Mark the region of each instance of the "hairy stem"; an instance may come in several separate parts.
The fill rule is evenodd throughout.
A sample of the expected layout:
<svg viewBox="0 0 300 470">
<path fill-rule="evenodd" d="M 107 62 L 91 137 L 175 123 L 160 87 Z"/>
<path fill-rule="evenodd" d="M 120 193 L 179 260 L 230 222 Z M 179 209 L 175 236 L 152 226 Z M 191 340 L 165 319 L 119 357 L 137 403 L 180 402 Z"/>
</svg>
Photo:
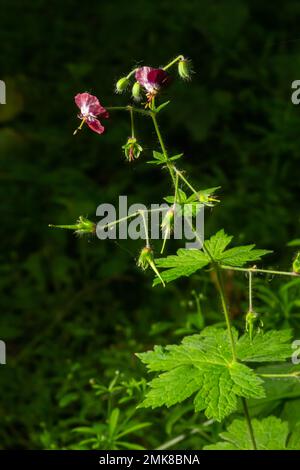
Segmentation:
<svg viewBox="0 0 300 470">
<path fill-rule="evenodd" d="M 253 303 L 252 299 L 253 294 L 252 285 L 252 272 L 250 269 L 248 276 L 249 274 L 249 311 L 252 312 L 253 308 Z"/>
<path fill-rule="evenodd" d="M 156 114 L 152 112 L 151 115 L 155 130 L 161 147 L 162 152 L 165 158 L 167 167 L 173 182 L 174 187 L 176 185 L 176 181 L 174 172 L 174 168 L 172 164 L 168 161 L 168 155 L 159 127 L 157 120 Z"/>
<path fill-rule="evenodd" d="M 259 269 L 255 267 L 248 268 L 234 267 L 222 264 L 221 263 L 220 267 L 225 270 L 231 270 L 245 272 L 249 273 L 250 272 L 264 273 L 274 275 L 279 275 L 295 277 L 300 277 L 300 274 L 298 274 L 294 272 L 283 271 L 273 270 L 263 269 Z"/>
<path fill-rule="evenodd" d="M 224 285 L 222 273 L 220 269 L 218 264 L 214 261 L 213 265 L 216 275 L 217 282 L 217 286 L 221 301 L 224 315 L 225 316 L 226 324 L 229 336 L 231 347 L 232 352 L 233 360 L 237 359 L 236 355 L 235 344 L 232 331 L 229 312 L 227 305 L 226 300 Z"/>
<path fill-rule="evenodd" d="M 171 61 L 165 66 L 164 65 L 163 70 L 167 70 L 168 69 L 178 62 L 178 61 L 183 60 L 184 60 L 184 56 L 182 55 L 178 55 L 176 58 Z"/>
</svg>

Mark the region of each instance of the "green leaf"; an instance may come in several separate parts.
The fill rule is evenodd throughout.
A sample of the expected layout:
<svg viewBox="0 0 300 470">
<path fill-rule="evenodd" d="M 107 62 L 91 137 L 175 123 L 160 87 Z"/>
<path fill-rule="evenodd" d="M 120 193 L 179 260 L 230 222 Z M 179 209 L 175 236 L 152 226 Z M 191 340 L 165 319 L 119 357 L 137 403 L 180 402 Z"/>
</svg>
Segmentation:
<svg viewBox="0 0 300 470">
<path fill-rule="evenodd" d="M 255 245 L 249 245 L 237 247 L 226 250 L 233 237 L 226 234 L 222 229 L 205 242 L 204 244 L 212 258 L 217 262 L 225 265 L 234 267 L 243 266 L 245 263 L 260 260 L 262 256 L 271 252 L 267 250 L 254 249 Z M 165 258 L 155 259 L 156 265 L 160 268 L 169 268 L 165 271 L 161 272 L 161 276 L 166 283 L 173 281 L 182 276 L 189 276 L 210 263 L 211 259 L 204 251 L 195 249 L 191 250 L 183 249 L 179 249 L 176 255 L 169 256 Z M 174 202 L 174 196 L 169 196 L 164 199 L 169 203 Z M 160 284 L 161 280 L 155 278 L 153 285 Z M 186 203 L 186 194 L 183 192 L 183 196 Z"/>
<path fill-rule="evenodd" d="M 300 239 L 294 239 L 287 243 L 287 246 L 293 247 L 296 246 L 300 246 Z"/>
<path fill-rule="evenodd" d="M 165 156 L 161 153 L 157 151 L 153 151 L 153 156 L 154 160 L 151 160 L 146 163 L 154 164 L 158 165 L 166 163 L 167 160 Z"/>
<path fill-rule="evenodd" d="M 116 428 L 118 423 L 120 412 L 121 411 L 117 408 L 116 408 L 114 409 L 113 409 L 109 417 L 108 426 L 109 433 L 109 437 L 112 438 L 116 430 Z"/>
<path fill-rule="evenodd" d="M 78 400 L 79 400 L 79 394 L 75 392 L 70 392 L 62 397 L 59 401 L 59 406 L 62 408 L 64 408 Z"/>
<path fill-rule="evenodd" d="M 150 389 L 147 393 L 144 401 L 140 406 L 153 408 L 164 405 L 168 407 L 181 402 L 196 393 L 194 401 L 195 410 L 200 411 L 204 410 L 207 417 L 221 421 L 228 415 L 237 409 L 237 397 L 251 397 L 260 398 L 265 397 L 261 379 L 248 367 L 233 360 L 230 343 L 227 331 L 215 328 L 207 328 L 199 335 L 189 336 L 183 339 L 181 345 L 170 345 L 165 348 L 155 347 L 153 351 L 137 354 L 141 361 L 146 364 L 149 371 L 159 371 L 163 372 L 149 383 Z"/>
<path fill-rule="evenodd" d="M 223 229 L 221 229 L 207 241 L 206 240 L 205 245 L 208 249 L 211 255 L 215 260 L 219 260 L 225 249 L 228 246 L 231 241 L 233 237 L 226 234 Z"/>
<path fill-rule="evenodd" d="M 281 330 L 279 331 L 273 330 L 265 333 L 261 332 L 256 334 L 252 340 L 250 339 L 249 335 L 245 335 L 240 338 L 236 346 L 237 357 L 244 362 L 275 362 L 283 361 L 288 357 L 290 357 L 292 352 L 291 345 L 291 338 L 292 340 L 291 330 Z"/>
<path fill-rule="evenodd" d="M 199 250 L 193 249 L 180 249 L 177 251 L 177 255 L 172 255 L 165 258 L 159 258 L 155 260 L 157 267 L 162 268 L 169 268 L 165 271 L 161 272 L 161 276 L 163 280 L 167 283 L 172 281 L 180 277 L 185 276 L 189 276 L 209 263 L 209 260 L 205 253 Z M 160 283 L 160 281 L 157 277 L 152 284 L 156 285 Z"/>
<path fill-rule="evenodd" d="M 260 421 L 256 419 L 252 419 L 253 430 L 258 451 L 259 450 L 287 450 L 288 424 L 275 417 L 271 416 Z M 253 448 L 246 421 L 245 420 L 237 419 L 232 422 L 228 427 L 227 431 L 220 434 L 220 437 L 225 441 L 214 444 L 205 446 L 203 450 L 252 450 Z"/>
<path fill-rule="evenodd" d="M 181 204 L 184 204 L 187 200 L 187 196 L 185 192 L 182 189 L 178 188 L 177 193 L 177 198 L 176 202 L 179 203 L 179 200 Z M 175 198 L 174 195 L 169 196 L 163 198 L 167 203 L 172 204 L 175 202 Z"/>
<path fill-rule="evenodd" d="M 157 107 L 155 111 L 156 111 L 157 114 L 159 112 L 166 107 L 170 102 L 170 101 L 171 100 L 167 101 L 161 104 Z"/>
<path fill-rule="evenodd" d="M 238 267 L 242 266 L 248 262 L 260 260 L 262 256 L 271 252 L 270 250 L 254 249 L 255 245 L 246 245 L 244 246 L 236 247 L 225 251 L 221 256 L 219 260 L 224 264 L 229 266 Z"/>
<path fill-rule="evenodd" d="M 293 432 L 290 437 L 288 443 L 288 450 L 300 450 L 300 424 L 298 424 L 293 431 Z"/>
<path fill-rule="evenodd" d="M 178 154 L 174 156 L 169 157 L 168 160 L 170 161 L 174 161 L 180 159 L 184 154 L 182 153 L 180 154 Z"/>
<path fill-rule="evenodd" d="M 148 422 L 141 422 L 143 423 L 138 423 L 130 426 L 123 431 L 118 433 L 116 437 L 116 439 L 119 439 L 124 436 L 145 428 L 151 426 L 152 423 Z"/>
<path fill-rule="evenodd" d="M 238 267 L 242 266 L 248 262 L 252 261 L 251 262 L 260 260 L 262 256 L 272 252 L 268 250 L 254 249 L 255 245 L 248 245 L 236 247 L 226 250 L 226 248 L 232 240 L 232 237 L 225 234 L 224 230 L 220 230 L 207 241 L 206 240 L 205 245 L 214 260 L 228 266 Z"/>
</svg>

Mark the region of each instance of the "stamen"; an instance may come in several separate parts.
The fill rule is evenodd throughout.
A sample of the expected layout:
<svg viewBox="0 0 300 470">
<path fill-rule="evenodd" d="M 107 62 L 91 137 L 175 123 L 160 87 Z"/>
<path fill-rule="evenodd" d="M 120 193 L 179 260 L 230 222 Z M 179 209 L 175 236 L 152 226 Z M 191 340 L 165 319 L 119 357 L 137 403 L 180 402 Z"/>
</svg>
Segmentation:
<svg viewBox="0 0 300 470">
<path fill-rule="evenodd" d="M 84 122 L 85 124 L 86 118 L 83 118 L 80 125 L 77 127 L 73 133 L 73 135 L 76 135 L 78 131 L 82 129 Z"/>
</svg>

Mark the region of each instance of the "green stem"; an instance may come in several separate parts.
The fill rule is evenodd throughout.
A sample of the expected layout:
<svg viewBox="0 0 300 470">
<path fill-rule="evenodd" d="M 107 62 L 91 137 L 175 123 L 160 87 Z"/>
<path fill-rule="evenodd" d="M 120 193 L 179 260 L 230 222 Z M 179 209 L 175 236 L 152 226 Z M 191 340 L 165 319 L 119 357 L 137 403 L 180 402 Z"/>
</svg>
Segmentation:
<svg viewBox="0 0 300 470">
<path fill-rule="evenodd" d="M 275 374 L 269 373 L 265 373 L 258 374 L 262 377 L 267 378 L 276 378 L 280 379 L 281 378 L 295 378 L 299 379 L 300 377 L 300 372 L 298 371 L 294 371 L 296 372 L 286 373 L 281 374 L 279 373 L 273 373 Z"/>
<path fill-rule="evenodd" d="M 139 215 L 140 214 L 142 218 L 145 231 L 145 235 L 146 247 L 149 248 L 150 248 L 150 243 L 148 229 L 148 225 L 145 216 L 145 211 L 139 211 Z"/>
<path fill-rule="evenodd" d="M 182 60 L 184 60 L 184 56 L 182 55 L 178 55 L 177 57 L 170 62 L 165 66 L 161 69 L 165 70 L 169 69 L 171 67 L 179 61 Z"/>
<path fill-rule="evenodd" d="M 126 111 L 138 113 L 146 116 L 150 116 L 151 115 L 150 111 L 138 108 L 129 105 L 127 106 L 116 106 L 106 107 L 106 110 L 111 111 Z"/>
<path fill-rule="evenodd" d="M 174 172 L 174 168 L 172 164 L 168 161 L 168 154 L 162 137 L 157 120 L 156 114 L 152 112 L 150 112 L 154 126 L 163 154 L 165 158 L 167 167 L 170 173 L 173 183 L 174 187 L 176 185 L 176 181 Z"/>
<path fill-rule="evenodd" d="M 131 78 L 132 75 L 135 74 L 136 70 L 137 72 L 137 68 L 133 69 L 131 72 L 130 71 L 126 77 L 127 79 Z"/>
<path fill-rule="evenodd" d="M 217 286 L 221 300 L 223 311 L 225 318 L 230 341 L 233 359 L 235 361 L 237 360 L 235 346 L 235 344 L 231 327 L 230 318 L 230 317 L 226 301 L 225 292 L 222 273 L 217 262 L 213 262 L 213 266 L 216 274 L 217 282 Z"/>
<path fill-rule="evenodd" d="M 251 420 L 246 400 L 244 397 L 241 398 L 242 402 L 243 408 L 246 421 L 249 433 L 250 438 L 252 443 L 253 449 L 253 450 L 257 450 L 256 442 L 253 429 Z"/>
<path fill-rule="evenodd" d="M 131 137 L 134 138 L 135 138 L 135 134 L 134 121 L 134 113 L 132 108 L 130 108 L 130 113 L 131 129 Z"/>
<path fill-rule="evenodd" d="M 249 271 L 249 311 L 252 312 L 253 310 L 252 293 L 253 295 L 252 286 L 252 271 Z"/>
<path fill-rule="evenodd" d="M 300 277 L 300 274 L 298 274 L 294 272 L 290 272 L 274 270 L 263 269 L 259 269 L 255 267 L 249 268 L 234 267 L 226 265 L 221 264 L 220 267 L 223 269 L 227 270 L 231 270 L 245 272 L 254 272 L 270 274 L 275 275 L 281 275 L 295 277 Z"/>
<path fill-rule="evenodd" d="M 199 195 L 197 191 L 195 189 L 188 181 L 183 175 L 181 171 L 180 171 L 175 167 L 174 169 L 176 173 L 189 188 L 198 198 L 199 196 Z"/>
</svg>

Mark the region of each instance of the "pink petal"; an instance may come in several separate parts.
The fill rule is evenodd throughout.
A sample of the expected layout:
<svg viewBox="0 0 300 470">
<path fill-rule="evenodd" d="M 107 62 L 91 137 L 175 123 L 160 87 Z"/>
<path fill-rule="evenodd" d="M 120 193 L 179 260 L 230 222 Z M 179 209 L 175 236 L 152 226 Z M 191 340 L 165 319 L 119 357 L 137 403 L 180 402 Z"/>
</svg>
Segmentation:
<svg viewBox="0 0 300 470">
<path fill-rule="evenodd" d="M 102 117 L 108 117 L 108 114 L 105 108 L 102 106 L 97 97 L 86 92 L 84 93 L 80 93 L 76 95 L 74 99 L 76 104 L 80 109 L 83 114 L 91 114 L 95 116 L 99 115 L 100 114 L 104 116 Z"/>
<path fill-rule="evenodd" d="M 153 86 L 149 83 L 148 79 L 148 75 L 152 68 L 147 66 L 146 66 L 139 68 L 135 73 L 135 77 L 136 79 L 140 84 L 142 86 L 148 91 L 152 91 L 153 90 Z"/>
<path fill-rule="evenodd" d="M 99 134 L 101 134 L 103 133 L 105 129 L 102 125 L 98 119 L 96 119 L 88 118 L 86 122 L 90 129 Z"/>
<path fill-rule="evenodd" d="M 148 74 L 148 82 L 152 84 L 154 88 L 159 88 L 163 86 L 166 86 L 170 81 L 170 77 L 167 72 L 162 69 L 151 69 Z"/>
<path fill-rule="evenodd" d="M 136 80 L 147 90 L 145 91 L 151 92 L 154 90 L 158 90 L 159 88 L 168 84 L 170 80 L 170 77 L 167 72 L 162 69 L 158 69 L 146 66 L 140 68 L 136 71 L 135 76 Z"/>
</svg>

